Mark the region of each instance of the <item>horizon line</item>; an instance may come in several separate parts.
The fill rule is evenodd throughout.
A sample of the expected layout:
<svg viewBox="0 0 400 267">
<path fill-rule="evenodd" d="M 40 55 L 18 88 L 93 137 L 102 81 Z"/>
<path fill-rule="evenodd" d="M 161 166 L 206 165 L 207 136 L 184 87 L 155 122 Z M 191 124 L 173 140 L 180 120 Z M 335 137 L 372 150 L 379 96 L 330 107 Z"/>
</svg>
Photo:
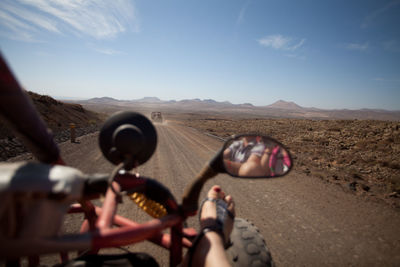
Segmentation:
<svg viewBox="0 0 400 267">
<path fill-rule="evenodd" d="M 79 97 L 57 96 L 50 96 L 58 100 L 81 101 L 85 101 L 90 100 L 96 98 L 109 98 L 113 99 L 117 101 L 135 101 L 144 99 L 149 98 L 156 98 L 162 102 L 169 102 L 174 101 L 176 102 L 188 100 L 198 100 L 203 101 L 210 100 L 214 101 L 218 103 L 224 103 L 228 102 L 229 104 L 236 105 L 247 105 L 249 104 L 255 107 L 267 107 L 275 104 L 279 102 L 284 102 L 289 104 L 293 104 L 303 109 L 315 109 L 329 111 L 338 111 L 342 110 L 355 111 L 361 111 L 366 110 L 377 111 L 400 112 L 400 109 L 395 109 L 373 108 L 331 108 L 309 107 L 302 106 L 298 104 L 294 101 L 289 101 L 280 99 L 270 104 L 262 105 L 256 105 L 250 102 L 240 103 L 235 104 L 228 100 L 222 101 L 218 101 L 211 98 L 202 98 L 204 99 L 199 98 L 183 99 L 177 100 L 175 99 L 165 100 L 155 96 L 148 96 L 140 98 L 134 99 L 120 99 L 108 96 L 96 97 L 86 98 L 88 97 Z"/>
</svg>

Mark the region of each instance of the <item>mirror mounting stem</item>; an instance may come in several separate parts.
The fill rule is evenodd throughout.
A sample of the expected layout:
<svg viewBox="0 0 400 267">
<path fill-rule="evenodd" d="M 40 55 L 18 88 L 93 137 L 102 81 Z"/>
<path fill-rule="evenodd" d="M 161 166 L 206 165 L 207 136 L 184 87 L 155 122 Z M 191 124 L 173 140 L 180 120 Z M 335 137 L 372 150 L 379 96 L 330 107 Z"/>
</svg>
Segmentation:
<svg viewBox="0 0 400 267">
<path fill-rule="evenodd" d="M 226 173 L 226 170 L 223 163 L 223 155 L 224 147 L 222 147 L 218 152 L 210 161 L 208 164 L 216 173 Z"/>
<path fill-rule="evenodd" d="M 211 166 L 210 162 L 204 167 L 196 178 L 192 182 L 189 187 L 187 187 L 183 196 L 182 209 L 183 213 L 188 216 L 195 214 L 198 208 L 198 202 L 199 196 L 204 184 L 210 179 L 214 177 L 218 174 Z"/>
</svg>

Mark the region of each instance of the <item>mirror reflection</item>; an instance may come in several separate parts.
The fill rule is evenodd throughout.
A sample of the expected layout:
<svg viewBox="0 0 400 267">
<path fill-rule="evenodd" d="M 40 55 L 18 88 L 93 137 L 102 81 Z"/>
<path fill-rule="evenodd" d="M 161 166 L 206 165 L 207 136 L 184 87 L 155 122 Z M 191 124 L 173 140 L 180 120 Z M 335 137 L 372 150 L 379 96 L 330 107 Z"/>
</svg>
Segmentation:
<svg viewBox="0 0 400 267">
<path fill-rule="evenodd" d="M 289 152 L 277 141 L 269 137 L 257 135 L 244 135 L 233 138 L 226 143 L 223 153 L 224 165 L 227 172 L 231 175 L 239 177 L 276 177 L 284 175 L 289 172 L 292 166 L 292 161 Z"/>
</svg>

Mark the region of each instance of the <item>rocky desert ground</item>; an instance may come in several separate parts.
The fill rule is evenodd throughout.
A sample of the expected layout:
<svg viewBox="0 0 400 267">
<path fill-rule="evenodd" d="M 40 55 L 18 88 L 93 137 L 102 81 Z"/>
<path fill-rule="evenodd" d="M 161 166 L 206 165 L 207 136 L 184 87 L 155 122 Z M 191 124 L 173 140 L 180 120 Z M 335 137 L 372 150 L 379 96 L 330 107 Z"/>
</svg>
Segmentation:
<svg viewBox="0 0 400 267">
<path fill-rule="evenodd" d="M 188 114 L 180 118 L 181 122 L 185 125 L 222 138 L 227 138 L 232 135 L 251 132 L 270 136 L 282 142 L 291 151 L 294 161 L 294 168 L 306 174 L 331 184 L 340 186 L 343 190 L 360 195 L 372 200 L 383 201 L 396 208 L 400 209 L 400 122 L 365 120 L 319 120 L 297 119 L 233 119 L 225 116 L 207 116 L 196 114 Z"/>
</svg>

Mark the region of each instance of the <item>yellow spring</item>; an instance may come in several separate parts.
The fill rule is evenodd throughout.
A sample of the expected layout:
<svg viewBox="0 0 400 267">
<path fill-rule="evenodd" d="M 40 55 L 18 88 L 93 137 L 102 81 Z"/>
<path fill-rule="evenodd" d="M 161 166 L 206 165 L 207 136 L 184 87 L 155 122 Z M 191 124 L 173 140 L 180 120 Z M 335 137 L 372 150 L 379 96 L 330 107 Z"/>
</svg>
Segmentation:
<svg viewBox="0 0 400 267">
<path fill-rule="evenodd" d="M 160 218 L 166 215 L 167 215 L 167 211 L 165 207 L 159 203 L 154 201 L 150 199 L 147 199 L 143 193 L 136 193 L 136 192 L 130 195 L 129 194 L 130 199 L 134 202 L 143 210 L 147 213 L 154 218 Z"/>
</svg>

